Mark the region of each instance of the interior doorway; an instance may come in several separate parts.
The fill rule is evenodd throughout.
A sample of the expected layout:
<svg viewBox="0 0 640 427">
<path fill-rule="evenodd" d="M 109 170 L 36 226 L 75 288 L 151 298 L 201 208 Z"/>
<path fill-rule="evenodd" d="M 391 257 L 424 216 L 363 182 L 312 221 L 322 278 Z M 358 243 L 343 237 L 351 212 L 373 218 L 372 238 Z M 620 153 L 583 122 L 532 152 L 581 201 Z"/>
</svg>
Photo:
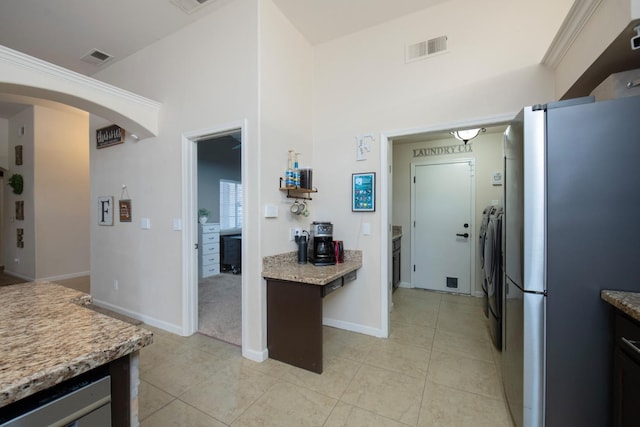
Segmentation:
<svg viewBox="0 0 640 427">
<path fill-rule="evenodd" d="M 183 307 L 184 335 L 202 332 L 209 336 L 241 346 L 246 336 L 245 314 L 246 277 L 241 274 L 246 252 L 243 236 L 244 207 L 246 203 L 246 192 L 242 188 L 247 176 L 246 165 L 246 121 L 242 120 L 217 127 L 183 134 L 182 140 L 183 178 L 183 289 Z M 200 219 L 202 209 L 206 210 L 207 220 Z M 208 331 L 200 331 L 205 322 L 209 324 Z M 201 289 L 201 283 L 205 283 L 205 289 Z"/>
<path fill-rule="evenodd" d="M 205 335 L 233 344 L 241 346 L 242 329 L 241 302 L 242 265 L 241 261 L 243 205 L 242 167 L 241 150 L 242 146 L 241 131 L 237 131 L 198 140 L 197 144 L 198 218 L 198 332 Z"/>
</svg>

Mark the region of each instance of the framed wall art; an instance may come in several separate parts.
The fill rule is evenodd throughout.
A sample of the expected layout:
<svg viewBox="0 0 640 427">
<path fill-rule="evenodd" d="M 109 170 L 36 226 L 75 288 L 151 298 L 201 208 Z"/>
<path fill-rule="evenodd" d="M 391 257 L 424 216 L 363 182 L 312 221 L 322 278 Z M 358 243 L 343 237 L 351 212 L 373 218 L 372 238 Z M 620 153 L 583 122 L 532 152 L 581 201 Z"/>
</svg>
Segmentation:
<svg viewBox="0 0 640 427">
<path fill-rule="evenodd" d="M 375 172 L 369 173 L 358 173 L 352 174 L 352 211 L 357 212 L 375 212 Z"/>
<path fill-rule="evenodd" d="M 113 206 L 114 200 L 113 196 L 98 196 L 98 224 L 100 225 L 109 226 L 113 225 Z"/>
<path fill-rule="evenodd" d="M 99 149 L 123 143 L 125 140 L 125 129 L 122 128 L 116 125 L 112 125 L 107 127 L 101 128 L 96 130 L 96 140 L 97 148 Z"/>
</svg>

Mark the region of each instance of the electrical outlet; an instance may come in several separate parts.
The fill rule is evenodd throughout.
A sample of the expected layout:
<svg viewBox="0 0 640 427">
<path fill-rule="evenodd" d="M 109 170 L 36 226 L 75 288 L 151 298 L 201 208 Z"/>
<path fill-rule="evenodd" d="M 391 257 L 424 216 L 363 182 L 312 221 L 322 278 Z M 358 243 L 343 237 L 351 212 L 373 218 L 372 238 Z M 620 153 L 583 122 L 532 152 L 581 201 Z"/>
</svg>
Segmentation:
<svg viewBox="0 0 640 427">
<path fill-rule="evenodd" d="M 118 279 L 114 279 L 113 282 L 113 287 L 115 291 L 118 291 L 119 287 L 119 283 Z"/>
<path fill-rule="evenodd" d="M 14 263 L 19 264 L 20 264 L 20 258 L 16 258 L 18 257 L 14 258 Z"/>
<path fill-rule="evenodd" d="M 295 228 L 294 232 L 294 236 L 297 237 L 301 237 L 302 235 L 302 229 L 300 228 Z"/>
<path fill-rule="evenodd" d="M 295 228 L 289 228 L 289 241 L 294 241 L 295 239 Z"/>
</svg>

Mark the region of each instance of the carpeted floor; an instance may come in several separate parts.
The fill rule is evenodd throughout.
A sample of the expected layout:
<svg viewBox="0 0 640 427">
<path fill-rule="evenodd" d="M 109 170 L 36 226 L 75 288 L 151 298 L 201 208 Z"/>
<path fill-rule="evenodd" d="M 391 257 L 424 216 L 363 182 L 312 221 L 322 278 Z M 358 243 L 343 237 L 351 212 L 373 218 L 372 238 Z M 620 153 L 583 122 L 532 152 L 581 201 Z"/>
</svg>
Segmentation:
<svg viewBox="0 0 640 427">
<path fill-rule="evenodd" d="M 241 347 L 241 275 L 235 275 L 228 273 L 221 274 L 200 280 L 198 301 L 199 311 L 199 324 L 198 331 L 203 334 Z"/>
</svg>

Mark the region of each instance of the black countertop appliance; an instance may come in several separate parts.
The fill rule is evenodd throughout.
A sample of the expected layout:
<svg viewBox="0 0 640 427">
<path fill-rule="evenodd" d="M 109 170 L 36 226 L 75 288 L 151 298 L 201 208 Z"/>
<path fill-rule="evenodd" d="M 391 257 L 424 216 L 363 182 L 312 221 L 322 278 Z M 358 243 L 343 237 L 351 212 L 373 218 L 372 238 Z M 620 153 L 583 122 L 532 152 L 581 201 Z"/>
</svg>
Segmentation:
<svg viewBox="0 0 640 427">
<path fill-rule="evenodd" d="M 310 233 L 310 243 L 309 241 L 310 260 L 313 264 L 318 266 L 325 265 L 335 265 L 336 263 L 335 253 L 333 239 L 333 227 L 331 222 L 321 222 L 315 221 L 311 224 Z"/>
</svg>

